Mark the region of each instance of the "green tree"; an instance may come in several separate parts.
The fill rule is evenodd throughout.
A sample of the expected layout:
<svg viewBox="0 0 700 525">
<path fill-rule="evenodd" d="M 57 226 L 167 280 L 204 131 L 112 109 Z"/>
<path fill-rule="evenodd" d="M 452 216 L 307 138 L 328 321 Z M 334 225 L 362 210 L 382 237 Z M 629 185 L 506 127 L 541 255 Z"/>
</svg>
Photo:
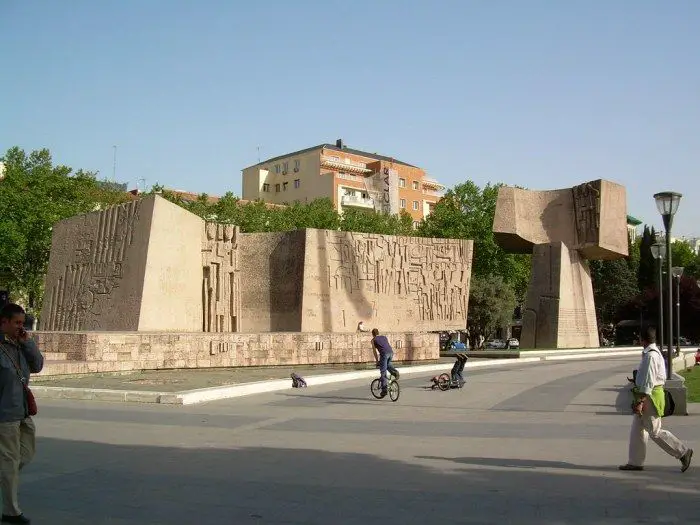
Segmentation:
<svg viewBox="0 0 700 525">
<path fill-rule="evenodd" d="M 15 147 L 8 150 L 1 160 L 5 163 L 5 177 L 0 183 L 0 268 L 13 299 L 24 303 L 32 312 L 39 313 L 43 296 L 43 283 L 50 254 L 52 226 L 60 220 L 128 200 L 128 195 L 100 185 L 93 173 L 80 170 L 74 173 L 68 166 L 54 166 L 48 149 L 34 151 L 28 155 L 19 148 Z"/>
<path fill-rule="evenodd" d="M 687 242 L 679 241 L 671 243 L 672 261 L 673 266 L 685 267 L 684 269 L 692 270 L 692 266 L 697 263 L 698 257 Z"/>
<path fill-rule="evenodd" d="M 643 290 L 654 287 L 657 279 L 656 266 L 656 262 L 652 255 L 651 246 L 657 241 L 648 226 L 645 225 L 639 246 L 639 260 L 637 281 L 639 290 Z"/>
<path fill-rule="evenodd" d="M 696 255 L 694 259 L 686 266 L 684 268 L 684 275 L 695 279 L 700 280 L 700 256 Z"/>
<path fill-rule="evenodd" d="M 467 323 L 471 336 L 482 335 L 488 340 L 499 328 L 507 326 L 511 322 L 516 298 L 513 289 L 499 276 L 495 275 L 484 276 L 474 276 L 471 281 Z"/>
<path fill-rule="evenodd" d="M 531 259 L 531 255 L 513 254 L 507 253 L 496 243 L 492 229 L 498 191 L 502 184 L 491 185 L 487 184 L 483 189 L 469 181 L 453 188 L 437 203 L 432 214 L 423 221 L 418 229 L 418 234 L 427 237 L 470 239 L 474 241 L 474 253 L 472 274 L 479 277 L 494 276 L 501 276 L 514 292 L 518 301 L 523 301 L 529 284 Z"/>
<path fill-rule="evenodd" d="M 349 208 L 351 209 L 344 210 L 340 220 L 340 229 L 344 231 L 349 231 L 390 235 L 409 236 L 414 235 L 415 231 L 412 225 L 413 221 L 411 215 L 402 210 L 399 215 L 393 215 Z"/>
<path fill-rule="evenodd" d="M 590 261 L 594 296 L 598 315 L 599 325 L 605 324 L 617 321 L 617 315 L 621 307 L 633 299 L 639 293 L 635 273 L 625 258 L 607 261 Z"/>
</svg>

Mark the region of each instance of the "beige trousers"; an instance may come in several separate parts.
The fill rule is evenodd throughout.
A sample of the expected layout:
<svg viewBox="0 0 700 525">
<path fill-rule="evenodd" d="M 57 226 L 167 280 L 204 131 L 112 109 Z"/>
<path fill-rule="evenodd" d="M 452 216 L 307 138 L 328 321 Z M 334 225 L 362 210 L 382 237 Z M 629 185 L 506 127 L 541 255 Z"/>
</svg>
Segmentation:
<svg viewBox="0 0 700 525">
<path fill-rule="evenodd" d="M 8 515 L 18 515 L 22 513 L 18 504 L 19 471 L 32 460 L 35 453 L 35 425 L 30 416 L 21 421 L 0 423 L 0 482 L 2 495 L 3 509 L 2 513 Z"/>
<path fill-rule="evenodd" d="M 669 431 L 662 429 L 662 418 L 658 417 L 657 413 L 649 397 L 647 397 L 644 404 L 642 417 L 634 413 L 630 435 L 629 450 L 629 465 L 643 466 L 646 458 L 646 450 L 647 442 L 649 437 L 664 451 L 679 460 L 687 451 L 688 447 Z"/>
</svg>

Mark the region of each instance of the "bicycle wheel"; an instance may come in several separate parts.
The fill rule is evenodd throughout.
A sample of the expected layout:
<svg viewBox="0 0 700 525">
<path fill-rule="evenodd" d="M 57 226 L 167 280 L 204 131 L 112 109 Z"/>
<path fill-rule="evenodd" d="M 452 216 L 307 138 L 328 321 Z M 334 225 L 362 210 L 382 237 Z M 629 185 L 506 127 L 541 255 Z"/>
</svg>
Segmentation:
<svg viewBox="0 0 700 525">
<path fill-rule="evenodd" d="M 446 373 L 442 373 L 438 378 L 438 387 L 443 391 L 447 391 L 450 387 L 450 381 L 451 383 L 450 376 Z"/>
<path fill-rule="evenodd" d="M 381 383 L 379 378 L 372 380 L 370 387 L 371 392 L 373 396 L 377 399 L 381 399 Z"/>
<path fill-rule="evenodd" d="M 389 391 L 389 396 L 392 401 L 395 402 L 398 400 L 400 393 L 400 387 L 398 382 L 394 380 L 389 383 L 388 389 Z"/>
</svg>

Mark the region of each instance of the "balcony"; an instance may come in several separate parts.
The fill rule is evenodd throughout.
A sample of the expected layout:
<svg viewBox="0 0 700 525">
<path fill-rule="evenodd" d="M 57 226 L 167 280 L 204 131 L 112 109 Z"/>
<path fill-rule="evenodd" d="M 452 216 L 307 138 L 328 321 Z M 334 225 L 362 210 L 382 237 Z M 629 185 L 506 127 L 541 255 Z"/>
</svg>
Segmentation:
<svg viewBox="0 0 700 525">
<path fill-rule="evenodd" d="M 342 195 L 341 202 L 342 206 L 356 207 L 366 209 L 374 209 L 374 199 L 369 198 L 365 198 L 355 195 Z"/>
<path fill-rule="evenodd" d="M 359 182 L 363 182 L 364 178 L 364 177 L 356 175 L 354 175 L 342 172 L 337 174 L 337 178 L 340 179 L 354 181 Z"/>
<path fill-rule="evenodd" d="M 434 179 L 426 177 L 421 180 L 424 192 L 429 191 L 433 191 L 437 196 L 442 196 L 442 192 L 446 189 L 445 186 Z"/>
<path fill-rule="evenodd" d="M 360 174 L 367 174 L 372 172 L 372 170 L 368 169 L 365 163 L 359 162 L 346 158 L 342 158 L 335 156 L 321 155 L 321 166 L 327 168 L 337 171 Z"/>
<path fill-rule="evenodd" d="M 434 197 L 438 199 L 442 198 L 443 196 L 443 192 L 424 188 L 421 193 L 427 197 Z"/>
</svg>

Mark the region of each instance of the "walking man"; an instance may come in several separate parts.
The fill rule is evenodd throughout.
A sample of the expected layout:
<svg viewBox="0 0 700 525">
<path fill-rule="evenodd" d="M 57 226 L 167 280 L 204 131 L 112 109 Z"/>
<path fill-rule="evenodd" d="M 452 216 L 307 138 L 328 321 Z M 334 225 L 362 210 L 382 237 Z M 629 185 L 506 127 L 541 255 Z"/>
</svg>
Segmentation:
<svg viewBox="0 0 700 525">
<path fill-rule="evenodd" d="M 372 331 L 372 342 L 374 355 L 380 370 L 381 397 L 385 397 L 388 391 L 387 370 L 397 379 L 399 379 L 399 372 L 391 363 L 393 356 L 393 350 L 386 336 L 380 335 L 378 329 L 374 328 Z"/>
<path fill-rule="evenodd" d="M 619 467 L 620 470 L 631 471 L 643 471 L 646 454 L 646 444 L 649 436 L 661 449 L 681 462 L 681 472 L 685 472 L 690 466 L 693 453 L 693 449 L 683 443 L 669 431 L 662 429 L 662 418 L 664 413 L 665 403 L 664 387 L 666 376 L 666 369 L 663 357 L 656 344 L 656 329 L 648 328 L 641 337 L 644 348 L 641 362 L 636 375 L 633 391 L 635 399 L 632 407 L 634 413 L 630 435 L 628 463 Z"/>
<path fill-rule="evenodd" d="M 23 327 L 25 320 L 25 312 L 20 306 L 10 303 L 0 309 L 0 482 L 3 504 L 2 523 L 12 523 L 27 524 L 31 521 L 22 513 L 18 501 L 19 471 L 32 460 L 35 450 L 35 426 L 29 412 L 29 407 L 27 389 L 30 373 L 39 373 L 43 367 L 43 357 Z"/>
</svg>

